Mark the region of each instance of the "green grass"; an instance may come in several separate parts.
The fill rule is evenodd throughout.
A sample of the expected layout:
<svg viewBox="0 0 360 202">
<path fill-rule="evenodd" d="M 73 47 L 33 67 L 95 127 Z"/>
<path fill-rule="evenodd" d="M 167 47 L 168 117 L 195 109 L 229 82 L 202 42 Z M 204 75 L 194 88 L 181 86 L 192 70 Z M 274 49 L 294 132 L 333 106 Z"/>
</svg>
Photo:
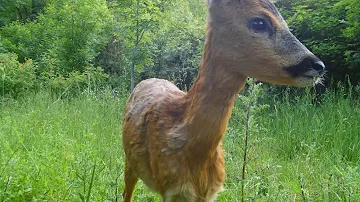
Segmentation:
<svg viewBox="0 0 360 202">
<path fill-rule="evenodd" d="M 245 191 L 248 201 L 360 201 L 360 102 L 348 98 L 344 98 L 332 92 L 327 92 L 322 98 L 322 102 L 314 104 L 309 94 L 302 97 L 294 97 L 291 101 L 286 97 L 282 100 L 271 101 L 271 107 L 256 112 L 253 130 L 251 137 L 250 160 L 248 164 L 247 177 L 245 181 Z M 241 187 L 240 173 L 242 164 L 243 130 L 245 124 L 242 119 L 237 120 L 235 111 L 230 124 L 229 132 L 224 142 L 227 153 L 227 164 L 228 178 L 226 182 L 228 189 L 221 196 L 222 201 L 235 201 L 240 195 L 238 187 Z M 238 101 L 236 110 L 243 108 Z"/>
<path fill-rule="evenodd" d="M 1 100 L 0 105 L 0 202 L 7 201 L 111 201 L 120 200 L 123 187 L 123 176 L 124 160 L 121 139 L 121 125 L 123 110 L 127 96 L 113 97 L 109 94 L 93 95 L 85 95 L 71 99 L 58 99 L 46 93 L 42 93 L 17 100 Z M 245 194 L 247 201 L 360 201 L 360 105 L 358 101 L 340 97 L 333 93 L 327 93 L 324 97 L 322 103 L 314 105 L 309 97 L 289 99 L 276 99 L 269 101 L 270 107 L 260 110 L 253 115 L 254 122 L 250 138 L 250 147 L 245 184 Z M 244 129 L 243 110 L 240 102 L 237 102 L 235 112 L 230 122 L 228 133 L 225 137 L 224 144 L 226 158 L 227 178 L 225 185 L 226 190 L 220 194 L 219 201 L 239 201 L 241 197 L 241 171 L 243 159 L 243 139 Z M 160 201 L 159 197 L 152 193 L 140 182 L 137 186 L 134 201 Z"/>
</svg>

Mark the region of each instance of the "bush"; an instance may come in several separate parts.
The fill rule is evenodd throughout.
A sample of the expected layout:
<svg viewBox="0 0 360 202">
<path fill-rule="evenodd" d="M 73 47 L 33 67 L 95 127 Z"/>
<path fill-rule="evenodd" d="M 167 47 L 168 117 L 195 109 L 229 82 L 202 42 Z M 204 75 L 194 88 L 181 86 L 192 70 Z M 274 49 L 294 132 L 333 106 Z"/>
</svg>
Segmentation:
<svg viewBox="0 0 360 202">
<path fill-rule="evenodd" d="M 36 67 L 32 61 L 33 60 L 27 59 L 23 63 L 19 63 L 17 54 L 11 53 L 0 53 L 0 96 L 4 96 L 8 95 L 12 97 L 17 97 L 22 94 L 26 92 L 35 88 L 35 80 L 36 76 L 35 75 Z"/>
<path fill-rule="evenodd" d="M 0 53 L 0 96 L 4 97 L 8 96 L 16 98 L 28 92 L 35 92 L 41 89 L 49 90 L 53 93 L 58 96 L 66 94 L 66 96 L 75 96 L 81 93 L 86 92 L 90 93 L 99 89 L 105 86 L 108 76 L 100 67 L 95 68 L 90 65 L 83 72 L 73 71 L 65 75 L 58 74 L 50 64 L 49 62 L 46 69 L 37 69 L 38 66 L 34 64 L 32 60 L 26 59 L 24 63 L 19 63 L 17 54 L 13 53 Z M 44 64 L 39 64 L 40 66 L 44 66 Z"/>
<path fill-rule="evenodd" d="M 100 67 L 95 68 L 91 66 L 88 66 L 83 73 L 76 71 L 71 72 L 66 75 L 56 75 L 51 71 L 43 72 L 41 80 L 42 80 L 42 85 L 44 88 L 49 90 L 56 95 L 60 96 L 64 95 L 69 96 L 75 96 L 85 92 L 90 93 L 102 88 L 106 85 L 106 80 L 108 77 L 108 75 L 104 73 L 102 68 Z"/>
</svg>

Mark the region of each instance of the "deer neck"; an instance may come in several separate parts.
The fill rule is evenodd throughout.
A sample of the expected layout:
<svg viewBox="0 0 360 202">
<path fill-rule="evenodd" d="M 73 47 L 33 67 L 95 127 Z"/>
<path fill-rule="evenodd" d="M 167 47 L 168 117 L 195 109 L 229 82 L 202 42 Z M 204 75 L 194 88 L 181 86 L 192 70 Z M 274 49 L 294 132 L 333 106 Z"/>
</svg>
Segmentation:
<svg viewBox="0 0 360 202">
<path fill-rule="evenodd" d="M 197 78 L 193 86 L 186 95 L 188 102 L 185 113 L 185 124 L 187 127 L 187 133 L 189 136 L 189 150 L 199 158 L 204 157 L 205 160 L 207 156 L 216 154 L 216 149 L 221 142 L 223 136 L 226 130 L 236 96 L 244 86 L 246 82 L 246 77 L 240 74 L 229 71 L 230 69 L 234 69 L 236 65 L 227 62 L 216 52 L 220 50 L 213 46 L 217 43 L 213 43 L 216 39 L 209 28 L 208 33 L 205 43 L 204 53 Z"/>
</svg>

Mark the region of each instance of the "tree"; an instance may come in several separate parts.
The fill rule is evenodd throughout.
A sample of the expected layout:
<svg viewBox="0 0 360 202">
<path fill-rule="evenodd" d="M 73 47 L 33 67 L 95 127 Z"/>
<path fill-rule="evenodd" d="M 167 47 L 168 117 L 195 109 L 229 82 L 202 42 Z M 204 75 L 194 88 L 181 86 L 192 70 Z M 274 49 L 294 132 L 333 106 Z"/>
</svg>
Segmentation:
<svg viewBox="0 0 360 202">
<path fill-rule="evenodd" d="M 120 7 L 116 10 L 115 14 L 121 26 L 119 29 L 119 36 L 123 41 L 126 47 L 130 48 L 127 52 L 132 54 L 127 58 L 131 58 L 130 79 L 131 84 L 130 86 L 131 92 L 134 87 L 135 83 L 135 69 L 137 72 L 141 72 L 142 66 L 146 66 L 146 64 L 152 62 L 147 59 L 148 50 L 147 47 L 144 47 L 145 42 L 151 44 L 153 40 L 149 36 L 158 29 L 160 24 L 163 19 L 164 11 L 168 5 L 172 4 L 172 1 L 160 0 L 130 0 L 119 3 Z"/>
<path fill-rule="evenodd" d="M 41 13 L 48 2 L 48 0 L 15 0 L 11 1 L 5 0 L 0 0 L 0 28 L 14 21 L 18 21 L 25 22 L 35 20 L 39 13 Z"/>
<path fill-rule="evenodd" d="M 150 76 L 158 77 L 173 81 L 180 89 L 186 90 L 190 89 L 192 83 L 197 74 L 198 67 L 201 59 L 205 30 L 205 8 L 202 1 L 176 1 L 176 6 L 170 7 L 165 15 L 166 22 L 165 20 L 159 30 L 154 35 L 154 40 L 155 44 L 151 49 L 157 54 L 153 54 L 152 59 L 154 61 L 152 66 L 146 66 L 146 73 Z"/>
<path fill-rule="evenodd" d="M 112 19 L 112 15 L 107 6 L 104 0 L 67 0 L 63 1 L 56 1 L 49 3 L 45 10 L 44 14 L 40 14 L 37 20 L 25 23 L 17 21 L 7 25 L 0 31 L 1 35 L 4 40 L 3 45 L 8 52 L 14 52 L 19 55 L 20 61 L 30 58 L 38 62 L 43 61 L 39 64 L 44 64 L 40 69 L 46 69 L 48 65 L 47 61 L 51 60 L 58 73 L 64 75 L 72 71 L 83 71 L 92 63 L 94 59 L 108 41 L 111 35 Z"/>
</svg>

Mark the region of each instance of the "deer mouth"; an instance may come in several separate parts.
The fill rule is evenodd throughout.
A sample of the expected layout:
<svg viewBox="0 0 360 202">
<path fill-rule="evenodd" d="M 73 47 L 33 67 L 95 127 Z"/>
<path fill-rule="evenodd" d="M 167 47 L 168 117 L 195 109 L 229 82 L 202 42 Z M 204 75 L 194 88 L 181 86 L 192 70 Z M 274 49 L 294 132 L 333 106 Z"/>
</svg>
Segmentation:
<svg viewBox="0 0 360 202">
<path fill-rule="evenodd" d="M 299 77 L 303 77 L 309 79 L 314 79 L 312 80 L 316 79 L 315 80 L 320 78 L 323 77 L 324 73 L 323 71 L 321 72 L 319 72 L 314 70 L 310 70 L 306 72 L 301 75 L 299 75 Z"/>
<path fill-rule="evenodd" d="M 310 70 L 308 71 L 303 73 L 296 76 L 295 78 L 297 86 L 302 87 L 312 86 L 317 84 L 319 83 L 321 84 L 323 80 L 323 78 L 325 74 L 325 72 L 323 71 L 320 72 L 315 70 Z"/>
<path fill-rule="evenodd" d="M 325 73 L 325 65 L 319 59 L 312 57 L 308 57 L 304 59 L 300 62 L 300 63 L 290 67 L 286 68 L 286 70 L 290 76 L 296 80 L 296 85 L 302 87 L 314 85 L 318 83 L 321 83 L 323 77 Z"/>
<path fill-rule="evenodd" d="M 309 77 L 313 77 L 311 78 L 317 77 L 321 77 L 323 76 L 325 72 L 324 70 L 319 71 L 317 70 L 311 69 L 307 71 L 302 74 L 302 76 Z"/>
</svg>

